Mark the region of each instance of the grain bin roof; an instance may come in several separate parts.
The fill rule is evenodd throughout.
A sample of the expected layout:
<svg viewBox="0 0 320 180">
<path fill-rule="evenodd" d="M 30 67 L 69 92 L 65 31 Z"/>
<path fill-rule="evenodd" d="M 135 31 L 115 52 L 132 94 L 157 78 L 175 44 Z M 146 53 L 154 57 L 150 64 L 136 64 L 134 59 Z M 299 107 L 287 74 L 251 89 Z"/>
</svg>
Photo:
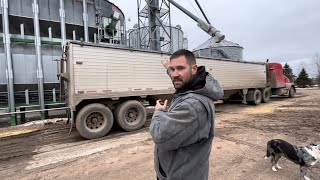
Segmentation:
<svg viewBox="0 0 320 180">
<path fill-rule="evenodd" d="M 232 41 L 223 40 L 219 43 L 216 43 L 213 38 L 208 39 L 205 43 L 204 43 L 194 49 L 193 51 L 197 51 L 197 50 L 209 48 L 224 47 L 228 46 L 231 47 L 237 47 L 242 48 L 239 44 L 231 42 Z"/>
</svg>

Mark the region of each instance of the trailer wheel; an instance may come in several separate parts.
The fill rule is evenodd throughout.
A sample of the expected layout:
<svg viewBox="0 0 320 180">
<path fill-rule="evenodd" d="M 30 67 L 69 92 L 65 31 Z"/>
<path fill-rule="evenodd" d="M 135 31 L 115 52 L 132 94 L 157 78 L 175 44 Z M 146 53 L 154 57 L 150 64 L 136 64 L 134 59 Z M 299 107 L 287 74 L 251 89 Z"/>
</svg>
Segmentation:
<svg viewBox="0 0 320 180">
<path fill-rule="evenodd" d="M 253 101 L 251 101 L 252 104 L 257 105 L 261 103 L 262 99 L 262 95 L 260 90 L 259 89 L 255 89 L 254 91 L 253 89 Z"/>
<path fill-rule="evenodd" d="M 90 104 L 81 109 L 78 114 L 76 120 L 76 127 L 80 135 L 84 137 L 84 138 L 91 139 L 99 138 L 105 136 L 111 129 L 113 125 L 114 119 L 113 120 L 113 115 L 110 109 L 102 104 L 94 103 L 95 104 Z"/>
<path fill-rule="evenodd" d="M 293 98 L 295 95 L 295 91 L 294 87 L 290 87 L 288 96 L 289 98 Z"/>
<path fill-rule="evenodd" d="M 146 112 L 145 107 L 138 101 L 134 100 L 130 100 L 124 102 L 117 107 L 115 113 L 115 117 L 116 121 L 121 128 L 127 131 L 132 131 L 140 129 L 145 123 L 146 121 Z"/>
<path fill-rule="evenodd" d="M 269 102 L 270 100 L 271 95 L 271 91 L 270 88 L 266 88 L 262 90 L 262 102 L 265 103 Z"/>
</svg>

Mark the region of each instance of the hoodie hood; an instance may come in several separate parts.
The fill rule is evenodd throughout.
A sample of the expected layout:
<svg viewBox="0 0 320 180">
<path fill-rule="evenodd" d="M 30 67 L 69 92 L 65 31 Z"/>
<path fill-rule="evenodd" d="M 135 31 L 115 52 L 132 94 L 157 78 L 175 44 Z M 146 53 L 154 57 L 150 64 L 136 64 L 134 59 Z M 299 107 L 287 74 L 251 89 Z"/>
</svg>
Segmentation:
<svg viewBox="0 0 320 180">
<path fill-rule="evenodd" d="M 213 100 L 218 100 L 222 98 L 224 94 L 221 86 L 219 82 L 213 78 L 213 76 L 207 72 L 206 71 L 204 66 L 199 66 L 197 72 L 186 85 L 181 88 L 176 90 L 175 95 L 182 95 L 188 93 L 194 93 L 203 95 Z"/>
<path fill-rule="evenodd" d="M 181 88 L 176 90 L 175 94 L 179 94 L 184 93 L 190 91 L 194 91 L 203 88 L 205 86 L 207 73 L 204 66 L 199 66 L 197 70 L 197 73 L 191 77 L 190 81 Z"/>
</svg>

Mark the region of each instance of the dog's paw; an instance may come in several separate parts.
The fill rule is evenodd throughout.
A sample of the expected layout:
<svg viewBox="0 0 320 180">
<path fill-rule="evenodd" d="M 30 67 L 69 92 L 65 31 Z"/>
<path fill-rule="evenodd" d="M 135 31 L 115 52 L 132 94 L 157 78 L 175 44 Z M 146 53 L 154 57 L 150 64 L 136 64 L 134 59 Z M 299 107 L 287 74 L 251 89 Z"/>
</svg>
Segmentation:
<svg viewBox="0 0 320 180">
<path fill-rule="evenodd" d="M 282 167 L 277 164 L 276 167 L 278 169 L 282 169 Z"/>
<path fill-rule="evenodd" d="M 276 172 L 277 170 L 275 166 L 274 167 L 273 165 L 272 170 Z"/>
<path fill-rule="evenodd" d="M 311 179 L 306 176 L 304 176 L 304 180 L 309 180 Z"/>
</svg>

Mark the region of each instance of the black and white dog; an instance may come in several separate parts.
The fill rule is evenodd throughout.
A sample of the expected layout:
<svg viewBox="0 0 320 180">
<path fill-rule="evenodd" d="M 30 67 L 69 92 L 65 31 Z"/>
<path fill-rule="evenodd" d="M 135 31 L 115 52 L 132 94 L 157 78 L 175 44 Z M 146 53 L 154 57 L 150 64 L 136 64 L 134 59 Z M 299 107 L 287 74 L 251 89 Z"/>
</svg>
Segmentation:
<svg viewBox="0 0 320 180">
<path fill-rule="evenodd" d="M 266 158 L 270 157 L 271 155 L 272 170 L 277 172 L 277 169 L 282 169 L 279 165 L 278 163 L 279 159 L 283 156 L 295 163 L 300 165 L 300 179 L 308 180 L 310 179 L 306 176 L 307 170 L 307 168 L 312 166 L 315 165 L 318 160 L 320 160 L 320 144 L 316 145 L 317 144 L 311 144 L 303 147 L 299 147 L 291 144 L 283 140 L 279 139 L 272 139 L 274 140 L 270 140 L 267 144 L 267 149 Z"/>
</svg>

